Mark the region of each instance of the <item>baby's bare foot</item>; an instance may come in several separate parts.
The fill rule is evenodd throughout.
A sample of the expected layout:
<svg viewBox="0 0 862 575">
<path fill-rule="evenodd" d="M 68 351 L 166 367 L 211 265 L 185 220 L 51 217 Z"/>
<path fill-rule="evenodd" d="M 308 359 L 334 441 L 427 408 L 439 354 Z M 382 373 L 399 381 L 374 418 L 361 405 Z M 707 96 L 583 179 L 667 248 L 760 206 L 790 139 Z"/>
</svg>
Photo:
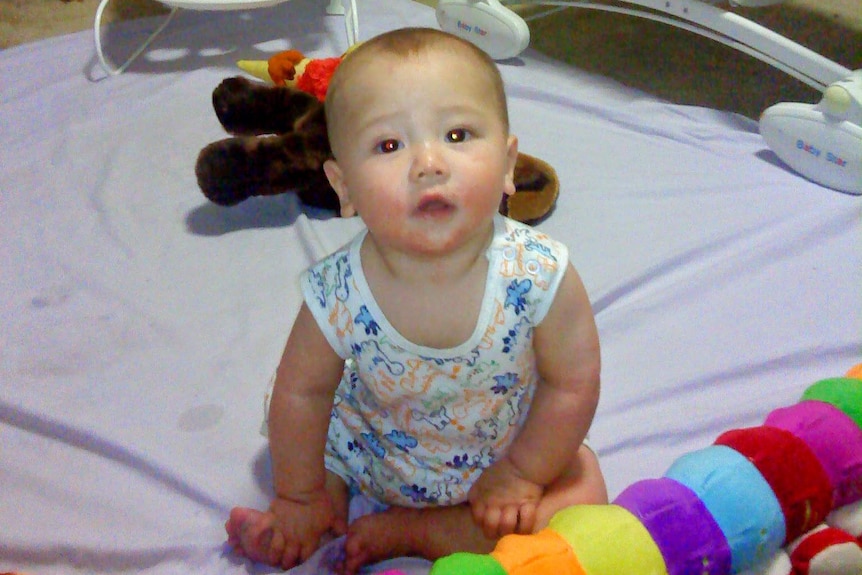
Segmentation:
<svg viewBox="0 0 862 575">
<path fill-rule="evenodd" d="M 254 509 L 237 507 L 231 510 L 230 514 L 225 526 L 229 543 L 237 554 L 258 562 L 268 562 L 270 546 L 273 534 L 274 517 L 272 513 L 259 511 Z"/>
<path fill-rule="evenodd" d="M 362 566 L 395 557 L 416 556 L 431 560 L 459 551 L 486 553 L 493 549 L 495 541 L 486 539 L 481 530 L 473 522 L 469 508 L 463 505 L 453 507 L 421 509 L 393 507 L 383 512 L 358 518 L 349 528 L 345 547 L 346 555 L 344 569 L 346 575 L 354 575 Z"/>
<path fill-rule="evenodd" d="M 345 548 L 346 553 L 344 571 L 346 575 L 352 575 L 365 565 L 391 558 L 418 554 L 414 543 L 419 515 L 419 510 L 401 508 L 391 508 L 383 512 L 364 516 L 356 520 L 349 526 Z"/>
</svg>

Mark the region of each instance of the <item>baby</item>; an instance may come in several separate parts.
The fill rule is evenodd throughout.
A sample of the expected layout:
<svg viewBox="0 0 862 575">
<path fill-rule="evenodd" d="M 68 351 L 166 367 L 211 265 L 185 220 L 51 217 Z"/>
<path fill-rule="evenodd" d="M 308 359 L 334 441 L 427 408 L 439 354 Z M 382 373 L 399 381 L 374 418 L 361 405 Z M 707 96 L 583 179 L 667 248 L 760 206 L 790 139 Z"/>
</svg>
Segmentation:
<svg viewBox="0 0 862 575">
<path fill-rule="evenodd" d="M 541 530 L 557 510 L 578 503 L 607 503 L 607 492 L 597 459 L 584 442 L 598 403 L 600 362 L 598 336 L 588 297 L 564 246 L 533 229 L 497 214 L 502 194 L 513 194 L 517 139 L 510 134 L 504 85 L 494 61 L 469 42 L 435 29 L 401 29 L 364 42 L 344 60 L 333 77 L 326 100 L 327 125 L 334 156 L 324 167 L 345 216 L 359 214 L 367 228 L 350 243 L 310 268 L 302 277 L 303 300 L 276 373 L 268 424 L 276 496 L 266 512 L 236 507 L 226 525 L 229 543 L 242 555 L 287 569 L 304 561 L 329 537 L 347 534 L 344 573 L 353 574 L 365 564 L 396 556 L 413 555 L 433 559 L 459 551 L 488 552 L 502 535 Z M 360 492 L 389 508 L 347 524 L 348 494 Z"/>
</svg>

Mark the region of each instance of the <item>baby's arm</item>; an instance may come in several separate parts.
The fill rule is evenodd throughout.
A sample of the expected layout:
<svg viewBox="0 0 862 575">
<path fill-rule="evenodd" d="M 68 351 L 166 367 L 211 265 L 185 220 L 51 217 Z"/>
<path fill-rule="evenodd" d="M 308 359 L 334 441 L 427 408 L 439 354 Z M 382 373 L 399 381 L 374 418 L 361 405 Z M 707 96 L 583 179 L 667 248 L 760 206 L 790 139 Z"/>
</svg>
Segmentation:
<svg viewBox="0 0 862 575">
<path fill-rule="evenodd" d="M 324 453 L 334 393 L 342 374 L 344 362 L 333 350 L 320 330 L 307 306 L 303 304 L 292 329 L 278 367 L 269 410 L 269 435 L 275 496 L 267 513 L 254 515 L 246 512 L 232 515 L 252 518 L 257 525 L 250 526 L 237 524 L 233 527 L 232 541 L 241 553 L 287 569 L 305 560 L 318 546 L 321 536 L 330 530 L 339 534 L 346 532 L 346 509 L 337 509 L 325 487 Z"/>
<path fill-rule="evenodd" d="M 585 289 L 576 271 L 569 266 L 547 315 L 534 332 L 534 347 L 540 379 L 526 422 L 504 457 L 485 470 L 471 490 L 469 497 L 475 520 L 489 537 L 498 537 L 515 531 L 523 533 L 532 531 L 536 507 L 545 488 L 559 477 L 569 467 L 591 424 L 597 407 L 599 394 L 600 355 L 598 335 L 591 306 Z"/>
</svg>

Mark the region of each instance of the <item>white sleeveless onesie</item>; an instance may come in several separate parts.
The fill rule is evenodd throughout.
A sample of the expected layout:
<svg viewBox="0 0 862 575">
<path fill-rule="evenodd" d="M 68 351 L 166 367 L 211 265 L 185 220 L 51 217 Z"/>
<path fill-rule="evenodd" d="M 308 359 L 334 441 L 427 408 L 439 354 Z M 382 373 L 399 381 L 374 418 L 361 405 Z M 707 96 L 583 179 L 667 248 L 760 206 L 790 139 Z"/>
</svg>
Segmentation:
<svg viewBox="0 0 862 575">
<path fill-rule="evenodd" d="M 567 248 L 531 227 L 497 215 L 494 222 L 494 235 L 487 252 L 489 265 L 482 307 L 474 332 L 466 342 L 452 349 L 434 349 L 413 344 L 396 331 L 384 317 L 363 275 L 359 249 L 368 231 L 363 231 L 345 247 L 314 265 L 303 274 L 301 284 L 305 301 L 332 348 L 345 360 L 345 370 L 335 395 L 325 456 L 326 468 L 344 478 L 351 487 L 384 504 L 414 507 L 461 504 L 478 475 L 505 452 L 525 420 L 538 377 L 532 343 L 533 330 L 547 314 L 569 262 Z"/>
</svg>

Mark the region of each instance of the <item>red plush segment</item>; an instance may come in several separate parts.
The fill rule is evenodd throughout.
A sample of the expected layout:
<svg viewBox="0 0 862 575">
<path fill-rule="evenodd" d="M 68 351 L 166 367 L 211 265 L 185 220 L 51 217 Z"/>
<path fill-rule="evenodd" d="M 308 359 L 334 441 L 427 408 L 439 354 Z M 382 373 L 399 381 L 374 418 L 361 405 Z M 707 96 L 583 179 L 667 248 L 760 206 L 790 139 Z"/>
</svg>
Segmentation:
<svg viewBox="0 0 862 575">
<path fill-rule="evenodd" d="M 814 557 L 828 548 L 835 545 L 850 544 L 856 543 L 851 535 L 839 529 L 833 528 L 826 528 L 815 532 L 804 538 L 795 548 L 790 555 L 791 563 L 794 568 L 794 573 L 810 573 L 809 567 Z"/>
<path fill-rule="evenodd" d="M 729 447 L 742 454 L 752 462 L 773 490 L 784 514 L 786 531 L 786 542 L 792 541 L 822 522 L 832 507 L 832 486 L 826 473 L 811 449 L 800 439 L 789 432 L 778 428 L 763 426 L 729 431 L 719 436 L 715 443 Z"/>
</svg>

